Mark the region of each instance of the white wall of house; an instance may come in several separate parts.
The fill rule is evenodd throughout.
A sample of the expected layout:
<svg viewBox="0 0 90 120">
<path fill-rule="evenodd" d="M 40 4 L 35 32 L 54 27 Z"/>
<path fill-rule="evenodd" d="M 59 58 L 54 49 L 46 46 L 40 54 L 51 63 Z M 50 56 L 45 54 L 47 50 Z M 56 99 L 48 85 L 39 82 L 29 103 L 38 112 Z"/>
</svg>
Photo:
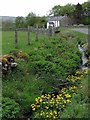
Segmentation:
<svg viewBox="0 0 90 120">
<path fill-rule="evenodd" d="M 60 26 L 60 22 L 58 21 L 51 21 L 47 22 L 47 28 L 48 30 L 49 26 L 52 26 L 53 28 L 53 25 L 49 24 L 49 22 L 53 22 L 54 23 L 54 28 L 55 27 L 59 27 Z"/>
</svg>

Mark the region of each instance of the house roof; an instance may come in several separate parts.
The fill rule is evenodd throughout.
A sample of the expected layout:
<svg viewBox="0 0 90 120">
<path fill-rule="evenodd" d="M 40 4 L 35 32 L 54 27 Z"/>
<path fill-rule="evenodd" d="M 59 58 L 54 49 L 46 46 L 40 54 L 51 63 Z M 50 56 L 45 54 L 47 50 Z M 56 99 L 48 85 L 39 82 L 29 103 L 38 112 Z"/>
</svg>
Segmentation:
<svg viewBox="0 0 90 120">
<path fill-rule="evenodd" d="M 54 17 L 50 17 L 49 16 L 48 21 L 58 21 L 59 19 L 59 21 L 66 16 L 56 16 Z"/>
</svg>

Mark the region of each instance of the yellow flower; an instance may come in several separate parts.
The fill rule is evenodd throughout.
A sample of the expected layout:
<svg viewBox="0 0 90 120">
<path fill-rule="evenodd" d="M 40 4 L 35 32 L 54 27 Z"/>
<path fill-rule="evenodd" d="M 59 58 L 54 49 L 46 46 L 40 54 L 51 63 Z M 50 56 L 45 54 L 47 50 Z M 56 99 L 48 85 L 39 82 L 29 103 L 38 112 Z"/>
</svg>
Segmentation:
<svg viewBox="0 0 90 120">
<path fill-rule="evenodd" d="M 52 100 L 51 102 L 50 100 L 50 104 L 53 104 Z"/>
<path fill-rule="evenodd" d="M 32 109 L 36 107 L 36 105 L 32 105 L 32 107 L 31 105 Z"/>
<path fill-rule="evenodd" d="M 63 94 L 59 94 L 60 98 L 62 95 Z"/>
<path fill-rule="evenodd" d="M 66 103 L 66 100 L 63 100 L 64 103 Z"/>
<path fill-rule="evenodd" d="M 54 111 L 54 114 L 57 114 L 57 111 Z"/>
<path fill-rule="evenodd" d="M 65 105 L 61 105 L 64 107 L 65 107 Z"/>
<path fill-rule="evenodd" d="M 67 103 L 70 103 L 72 101 L 68 100 L 67 99 Z"/>
<path fill-rule="evenodd" d="M 76 74 L 80 74 L 80 71 L 76 71 Z"/>
<path fill-rule="evenodd" d="M 38 100 L 41 102 L 42 102 L 42 99 Z"/>
<path fill-rule="evenodd" d="M 43 102 L 43 104 L 46 104 L 46 102 Z"/>
<path fill-rule="evenodd" d="M 88 69 L 86 69 L 85 71 L 84 69 L 84 74 L 88 74 Z"/>
<path fill-rule="evenodd" d="M 38 102 L 38 98 L 36 98 L 35 101 Z"/>
<path fill-rule="evenodd" d="M 78 87 L 74 86 L 72 87 L 75 89 Z"/>
<path fill-rule="evenodd" d="M 72 96 L 68 94 L 65 94 L 66 99 L 67 98 L 70 98 Z"/>
<path fill-rule="evenodd" d="M 33 111 L 35 111 L 35 108 L 32 108 Z"/>
<path fill-rule="evenodd" d="M 53 115 L 53 113 L 54 112 L 50 111 L 50 115 Z"/>
<path fill-rule="evenodd" d="M 48 115 L 48 112 L 46 112 L 46 115 Z"/>
<path fill-rule="evenodd" d="M 41 98 L 45 98 L 44 94 L 43 96 L 42 94 Z"/>
<path fill-rule="evenodd" d="M 54 116 L 53 118 L 55 119 L 57 117 Z"/>
<path fill-rule="evenodd" d="M 57 95 L 57 99 L 60 99 L 60 97 L 61 96 Z"/>
<path fill-rule="evenodd" d="M 46 106 L 44 107 L 47 109 L 50 107 Z"/>
<path fill-rule="evenodd" d="M 44 113 L 40 113 L 40 116 L 44 115 L 42 114 Z"/>
</svg>

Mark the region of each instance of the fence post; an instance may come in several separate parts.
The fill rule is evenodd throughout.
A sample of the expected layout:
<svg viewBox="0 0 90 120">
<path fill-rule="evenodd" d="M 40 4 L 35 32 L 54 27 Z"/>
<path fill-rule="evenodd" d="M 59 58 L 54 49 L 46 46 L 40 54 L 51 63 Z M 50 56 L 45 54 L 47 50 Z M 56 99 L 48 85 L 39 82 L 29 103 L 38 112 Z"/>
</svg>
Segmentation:
<svg viewBox="0 0 90 120">
<path fill-rule="evenodd" d="M 50 25 L 49 30 L 49 36 L 52 36 L 52 27 Z"/>
<path fill-rule="evenodd" d="M 28 45 L 30 45 L 30 27 L 28 25 Z"/>
<path fill-rule="evenodd" d="M 18 46 L 18 36 L 17 29 L 15 29 L 15 48 L 19 47 Z"/>
<path fill-rule="evenodd" d="M 36 42 L 38 39 L 38 24 L 36 27 Z"/>
<path fill-rule="evenodd" d="M 88 26 L 88 50 L 90 47 L 90 26 Z"/>
<path fill-rule="evenodd" d="M 45 26 L 43 24 L 43 31 L 44 39 L 45 41 L 46 33 Z"/>
</svg>

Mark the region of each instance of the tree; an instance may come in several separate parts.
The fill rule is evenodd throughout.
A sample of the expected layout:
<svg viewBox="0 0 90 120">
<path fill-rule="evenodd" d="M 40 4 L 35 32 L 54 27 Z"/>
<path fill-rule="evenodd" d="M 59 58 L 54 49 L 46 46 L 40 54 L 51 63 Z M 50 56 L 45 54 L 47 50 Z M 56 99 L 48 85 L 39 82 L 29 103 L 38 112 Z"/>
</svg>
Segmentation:
<svg viewBox="0 0 90 120">
<path fill-rule="evenodd" d="M 82 5 L 83 11 L 83 16 L 82 23 L 86 25 L 89 25 L 90 23 L 90 19 L 89 21 L 90 17 L 90 1 L 86 1 L 88 2 L 84 2 Z"/>
<path fill-rule="evenodd" d="M 44 27 L 42 26 L 46 27 L 47 23 L 47 20 L 45 16 L 41 17 L 37 16 L 37 20 L 36 25 L 37 23 L 39 27 Z"/>
<path fill-rule="evenodd" d="M 32 12 L 30 13 L 26 16 L 26 26 L 34 26 L 36 22 L 36 15 Z"/>
<path fill-rule="evenodd" d="M 82 19 L 83 15 L 83 12 L 82 5 L 78 3 L 75 7 L 74 17 L 75 17 L 77 24 L 81 24 Z"/>
<path fill-rule="evenodd" d="M 76 7 L 72 4 L 68 4 L 64 6 L 63 7 L 63 12 L 64 16 L 66 13 L 68 16 L 72 16 L 74 12 L 75 8 Z"/>
<path fill-rule="evenodd" d="M 19 17 L 20 16 L 16 17 L 15 24 L 17 28 L 21 28 L 25 27 L 25 21 L 24 17 L 21 16 Z"/>
<path fill-rule="evenodd" d="M 64 16 L 66 14 L 70 16 L 74 14 L 73 13 L 75 9 L 74 5 L 72 4 L 68 4 L 64 6 L 57 5 L 52 8 L 52 10 L 50 10 L 50 14 L 48 15 L 59 16 Z"/>
<path fill-rule="evenodd" d="M 86 2 L 85 1 L 82 5 L 82 6 L 84 13 L 85 16 L 90 16 L 90 1 Z"/>
<path fill-rule="evenodd" d="M 36 27 L 38 24 L 38 27 L 41 27 L 46 26 L 47 21 L 45 16 L 41 17 L 40 16 L 36 16 L 36 14 L 35 14 L 33 12 L 29 13 L 26 17 L 26 26 L 31 26 Z"/>
<path fill-rule="evenodd" d="M 53 7 L 52 10 L 51 9 L 49 15 L 57 16 L 64 15 L 63 12 L 63 6 L 57 5 Z"/>
</svg>

